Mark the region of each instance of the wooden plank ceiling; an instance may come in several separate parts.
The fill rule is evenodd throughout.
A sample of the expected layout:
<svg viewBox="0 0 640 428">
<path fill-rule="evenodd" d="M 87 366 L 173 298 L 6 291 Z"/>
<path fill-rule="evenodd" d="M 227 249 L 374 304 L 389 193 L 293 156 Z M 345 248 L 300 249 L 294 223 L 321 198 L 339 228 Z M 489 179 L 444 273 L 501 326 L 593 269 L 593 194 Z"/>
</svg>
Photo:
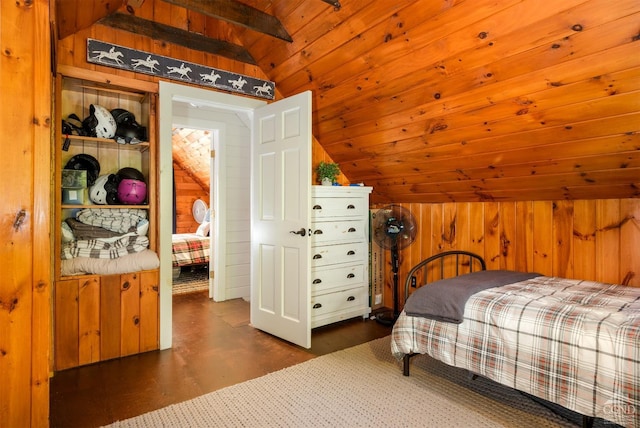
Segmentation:
<svg viewBox="0 0 640 428">
<path fill-rule="evenodd" d="M 243 4 L 278 19 L 292 41 L 242 23 L 230 24 L 232 36 L 285 97 L 307 90 L 313 91 L 314 136 L 351 182 L 363 182 L 374 187 L 373 202 L 430 202 L 579 199 L 640 197 L 640 3 L 636 0 L 569 0 L 545 3 L 543 8 L 538 0 L 344 0 L 340 3 L 320 0 L 243 0 Z M 119 12 L 135 15 L 135 8 L 124 4 Z M 171 0 L 172 5 L 202 2 Z M 113 10 L 102 0 L 102 10 Z M 199 12 L 190 11 L 188 16 L 195 18 Z M 162 0 L 146 0 L 157 5 Z"/>
</svg>

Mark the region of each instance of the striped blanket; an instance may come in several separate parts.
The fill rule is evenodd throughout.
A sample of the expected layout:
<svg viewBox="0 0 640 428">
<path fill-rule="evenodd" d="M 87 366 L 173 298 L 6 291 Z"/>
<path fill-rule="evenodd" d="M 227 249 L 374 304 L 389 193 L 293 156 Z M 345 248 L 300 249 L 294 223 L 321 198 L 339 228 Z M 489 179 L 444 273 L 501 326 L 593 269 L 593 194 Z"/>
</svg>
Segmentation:
<svg viewBox="0 0 640 428">
<path fill-rule="evenodd" d="M 463 323 L 456 324 L 409 316 L 403 311 L 393 328 L 391 350 L 397 358 L 410 353 L 427 354 L 450 365 L 462 368 L 588 416 L 599 417 L 627 427 L 640 427 L 640 288 L 594 282 L 540 276 L 525 281 L 485 290 L 471 296 L 465 307 Z"/>
<path fill-rule="evenodd" d="M 77 257 L 85 257 L 97 259 L 113 259 L 145 250 L 149 247 L 149 239 L 145 236 L 138 235 L 132 232 L 115 238 L 104 239 L 76 240 L 70 242 L 63 246 L 61 257 L 64 261 Z"/>
</svg>

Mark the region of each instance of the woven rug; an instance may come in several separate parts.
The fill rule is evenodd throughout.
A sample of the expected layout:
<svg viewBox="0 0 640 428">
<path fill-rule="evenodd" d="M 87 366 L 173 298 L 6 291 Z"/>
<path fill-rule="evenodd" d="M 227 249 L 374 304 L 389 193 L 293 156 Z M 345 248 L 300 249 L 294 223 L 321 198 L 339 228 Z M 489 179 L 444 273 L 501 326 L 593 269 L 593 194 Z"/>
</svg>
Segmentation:
<svg viewBox="0 0 640 428">
<path fill-rule="evenodd" d="M 556 414 L 525 395 L 482 378 L 472 380 L 466 371 L 447 366 L 426 356 L 417 356 L 412 360 L 411 377 L 403 377 L 400 364 L 390 354 L 389 336 L 381 339 L 313 359 L 303 363 L 181 403 L 126 420 L 113 423 L 110 427 L 131 428 L 156 427 L 575 427 L 580 420 L 570 421 Z"/>
<path fill-rule="evenodd" d="M 201 291 L 209 289 L 208 267 L 203 267 L 183 268 L 178 278 L 172 280 L 172 294 L 183 294 Z"/>
</svg>

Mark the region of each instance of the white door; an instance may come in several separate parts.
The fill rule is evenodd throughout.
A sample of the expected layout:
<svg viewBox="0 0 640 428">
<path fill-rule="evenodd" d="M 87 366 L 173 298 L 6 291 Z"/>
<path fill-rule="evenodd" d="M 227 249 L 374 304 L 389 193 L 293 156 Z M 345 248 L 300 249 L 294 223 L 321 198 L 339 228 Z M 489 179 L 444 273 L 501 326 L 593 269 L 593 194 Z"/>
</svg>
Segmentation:
<svg viewBox="0 0 640 428">
<path fill-rule="evenodd" d="M 307 92 L 258 108 L 254 111 L 252 159 L 252 243 L 251 322 L 254 327 L 306 348 L 311 347 L 310 308 L 310 278 L 309 257 L 311 241 L 308 234 L 310 224 L 311 144 L 311 93 Z"/>
</svg>

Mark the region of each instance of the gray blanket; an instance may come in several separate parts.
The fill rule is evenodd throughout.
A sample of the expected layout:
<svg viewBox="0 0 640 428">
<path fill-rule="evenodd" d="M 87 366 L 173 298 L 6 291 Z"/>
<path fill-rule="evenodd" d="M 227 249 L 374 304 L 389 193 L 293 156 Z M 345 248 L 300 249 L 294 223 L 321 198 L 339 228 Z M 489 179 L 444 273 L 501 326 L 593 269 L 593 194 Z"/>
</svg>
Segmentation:
<svg viewBox="0 0 640 428">
<path fill-rule="evenodd" d="M 432 319 L 440 321 L 462 324 L 465 305 L 470 296 L 485 289 L 511 284 L 542 275 L 537 273 L 526 273 L 502 270 L 488 270 L 475 272 L 434 282 L 426 285 L 413 292 L 407 301 L 404 309 L 407 315 Z"/>
</svg>

